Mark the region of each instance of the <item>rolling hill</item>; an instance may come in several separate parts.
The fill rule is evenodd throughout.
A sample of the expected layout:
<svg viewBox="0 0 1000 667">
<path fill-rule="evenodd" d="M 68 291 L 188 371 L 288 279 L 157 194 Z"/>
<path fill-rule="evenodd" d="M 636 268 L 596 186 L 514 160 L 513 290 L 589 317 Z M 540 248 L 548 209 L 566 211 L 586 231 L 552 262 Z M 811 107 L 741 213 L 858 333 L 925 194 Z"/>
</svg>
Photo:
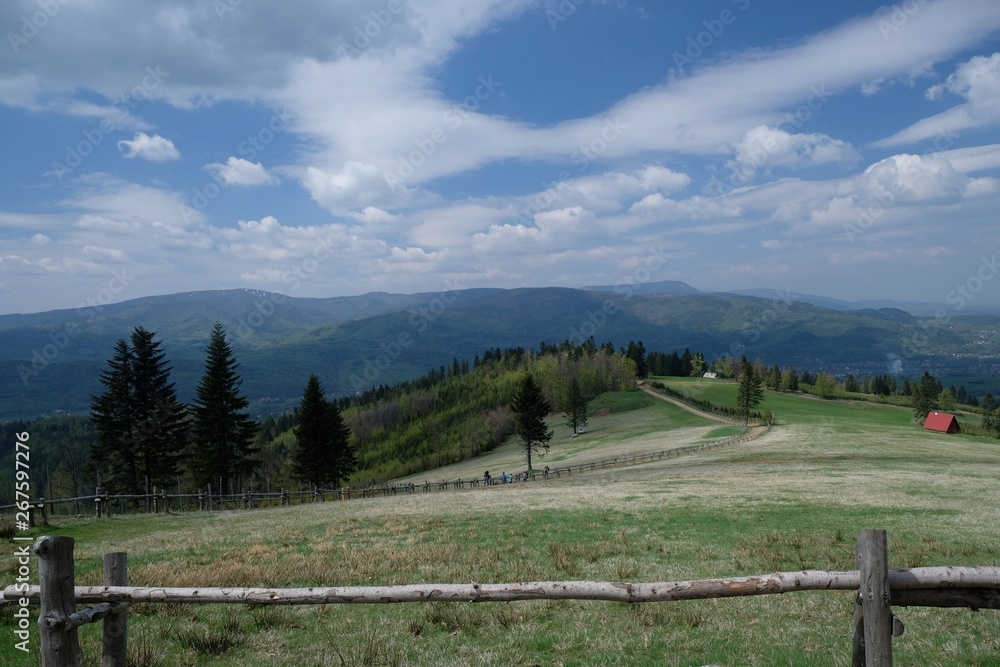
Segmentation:
<svg viewBox="0 0 1000 667">
<path fill-rule="evenodd" d="M 223 323 L 237 351 L 246 390 L 258 414 L 278 412 L 296 404 L 309 373 L 317 372 L 331 392 L 346 393 L 378 384 L 391 384 L 497 347 L 535 348 L 540 342 L 583 341 L 589 336 L 621 346 L 641 339 L 648 351 L 693 349 L 710 359 L 726 353 L 814 371 L 869 373 L 899 372 L 917 374 L 925 368 L 968 375 L 991 371 L 1000 356 L 1000 317 L 970 316 L 934 323 L 894 308 L 837 311 L 795 301 L 716 293 L 617 293 L 599 289 L 527 288 L 522 289 L 478 289 L 406 295 L 380 293 L 325 299 L 295 298 L 257 290 L 192 292 L 138 299 L 102 307 L 0 316 L 0 420 L 87 411 L 90 395 L 100 391 L 98 377 L 116 342 L 139 324 L 157 333 L 169 358 L 181 400 L 190 400 L 201 373 L 209 331 L 216 320 Z"/>
</svg>

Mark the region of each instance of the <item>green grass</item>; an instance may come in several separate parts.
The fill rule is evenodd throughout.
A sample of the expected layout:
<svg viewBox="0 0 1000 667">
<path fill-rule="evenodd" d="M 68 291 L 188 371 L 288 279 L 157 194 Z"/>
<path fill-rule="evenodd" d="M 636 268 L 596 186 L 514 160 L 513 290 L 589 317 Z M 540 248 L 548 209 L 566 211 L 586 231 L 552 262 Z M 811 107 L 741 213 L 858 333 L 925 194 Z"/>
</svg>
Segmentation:
<svg viewBox="0 0 1000 667">
<path fill-rule="evenodd" d="M 809 568 L 852 569 L 854 541 L 861 528 L 878 527 L 889 530 L 890 567 L 941 565 L 1000 565 L 1000 526 L 994 517 L 1000 501 L 1000 442 L 924 432 L 899 408 L 767 393 L 780 424 L 767 436 L 749 443 L 655 463 L 521 485 L 239 512 L 65 520 L 46 531 L 75 537 L 79 584 L 99 583 L 101 553 L 127 550 L 132 585 L 219 586 L 299 586 L 571 580 L 658 581 L 744 575 Z M 153 652 L 144 665 L 708 665 L 849 665 L 852 595 L 845 592 L 814 592 L 740 599 L 637 605 L 581 601 L 464 604 L 342 605 L 264 609 L 216 605 L 141 605 L 129 622 L 130 639 Z M 897 610 L 908 631 L 894 642 L 897 665 L 1000 665 L 1000 612 L 909 608 Z M 601 453 L 721 435 L 728 426 L 690 422 L 671 405 L 638 396 L 614 398 L 620 411 L 592 419 L 590 432 L 579 438 L 562 437 L 551 450 L 581 447 L 574 455 L 600 458 Z M 683 385 L 721 403 L 736 390 L 729 384 L 694 380 Z M 80 629 L 89 665 L 96 665 L 100 628 Z M 0 644 L 0 662 L 6 665 L 38 664 L 14 653 L 10 641 Z M 0 627 L 10 637 L 11 619 L 7 611 Z M 15 569 L 8 558 L 0 571 L 8 578 Z"/>
</svg>

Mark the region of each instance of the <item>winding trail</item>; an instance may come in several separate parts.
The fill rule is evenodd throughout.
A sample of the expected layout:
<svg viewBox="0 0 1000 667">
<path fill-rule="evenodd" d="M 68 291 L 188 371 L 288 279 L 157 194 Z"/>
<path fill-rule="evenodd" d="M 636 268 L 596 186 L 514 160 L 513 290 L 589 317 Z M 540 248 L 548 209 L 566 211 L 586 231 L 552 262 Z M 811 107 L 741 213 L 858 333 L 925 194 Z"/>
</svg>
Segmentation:
<svg viewBox="0 0 1000 667">
<path fill-rule="evenodd" d="M 696 416 L 722 424 L 740 426 L 740 422 L 709 413 L 689 405 L 678 399 L 659 393 L 640 382 L 638 388 L 647 394 L 672 404 Z M 768 425 L 758 424 L 750 429 L 746 436 L 745 441 L 756 439 L 769 431 Z"/>
</svg>

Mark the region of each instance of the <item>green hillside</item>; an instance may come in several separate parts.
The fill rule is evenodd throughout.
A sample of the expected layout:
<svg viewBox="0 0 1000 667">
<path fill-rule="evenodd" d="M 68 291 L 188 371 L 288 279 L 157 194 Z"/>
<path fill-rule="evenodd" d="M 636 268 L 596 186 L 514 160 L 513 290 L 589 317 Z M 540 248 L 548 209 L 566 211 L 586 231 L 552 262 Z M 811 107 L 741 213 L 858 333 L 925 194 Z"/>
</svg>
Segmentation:
<svg viewBox="0 0 1000 667">
<path fill-rule="evenodd" d="M 46 531 L 75 537 L 79 584 L 100 582 L 100 553 L 128 551 L 131 584 L 191 586 L 303 586 L 575 580 L 655 582 L 815 569 L 852 569 L 856 533 L 869 526 L 888 529 L 890 568 L 942 565 L 1000 565 L 1000 526 L 993 515 L 1000 500 L 1000 445 L 996 440 L 929 433 L 910 423 L 907 409 L 857 401 L 826 401 L 807 396 L 767 393 L 766 400 L 779 422 L 767 436 L 748 443 L 651 463 L 523 484 L 240 512 L 63 519 Z M 632 605 L 583 601 L 462 604 L 339 605 L 259 609 L 242 606 L 144 605 L 129 622 L 132 647 L 150 654 L 148 665 L 191 664 L 218 666 L 366 664 L 449 665 L 563 664 L 801 666 L 849 664 L 854 596 L 848 592 L 812 592 L 738 599 Z M 550 455 L 580 462 L 699 440 L 716 429 L 648 396 L 626 393 L 603 396 L 612 414 L 595 417 L 584 437 L 559 436 Z M 994 610 L 904 608 L 895 610 L 906 624 L 906 634 L 893 640 L 896 664 L 929 667 L 995 664 L 1000 621 Z M 730 383 L 669 378 L 670 385 L 722 402 L 735 395 Z M 467 464 L 471 474 L 504 469 L 516 462 L 506 443 Z M 90 665 L 100 644 L 100 630 L 90 625 L 79 632 Z M 214 655 L 199 638 L 231 639 L 231 646 Z M 18 660 L 9 641 L 0 646 L 0 662 Z M 10 610 L 0 615 L 0 628 L 12 629 Z M 437 471 L 438 478 L 455 478 L 458 468 Z"/>
</svg>

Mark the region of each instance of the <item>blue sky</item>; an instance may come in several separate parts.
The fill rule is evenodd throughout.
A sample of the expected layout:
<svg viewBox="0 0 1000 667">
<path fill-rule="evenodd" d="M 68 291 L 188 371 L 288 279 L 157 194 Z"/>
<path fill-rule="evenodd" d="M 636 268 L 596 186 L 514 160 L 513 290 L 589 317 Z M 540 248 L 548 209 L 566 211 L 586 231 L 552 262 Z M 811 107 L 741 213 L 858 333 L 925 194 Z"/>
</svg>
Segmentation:
<svg viewBox="0 0 1000 667">
<path fill-rule="evenodd" d="M 9 0 L 0 7 L 0 117 L 5 155 L 0 165 L 0 313 L 38 311 L 192 290 L 246 287 L 311 297 L 387 292 L 436 292 L 459 287 L 579 286 L 650 280 L 682 280 L 704 290 L 775 288 L 855 300 L 883 298 L 934 302 L 951 311 L 1000 304 L 1000 232 L 1000 17 L 995 0 L 911 0 L 890 5 L 866 2 L 792 4 L 759 0 L 660 3 L 602 0 L 306 0 L 292 5 L 241 0 L 171 0 L 149 1 Z"/>
</svg>

